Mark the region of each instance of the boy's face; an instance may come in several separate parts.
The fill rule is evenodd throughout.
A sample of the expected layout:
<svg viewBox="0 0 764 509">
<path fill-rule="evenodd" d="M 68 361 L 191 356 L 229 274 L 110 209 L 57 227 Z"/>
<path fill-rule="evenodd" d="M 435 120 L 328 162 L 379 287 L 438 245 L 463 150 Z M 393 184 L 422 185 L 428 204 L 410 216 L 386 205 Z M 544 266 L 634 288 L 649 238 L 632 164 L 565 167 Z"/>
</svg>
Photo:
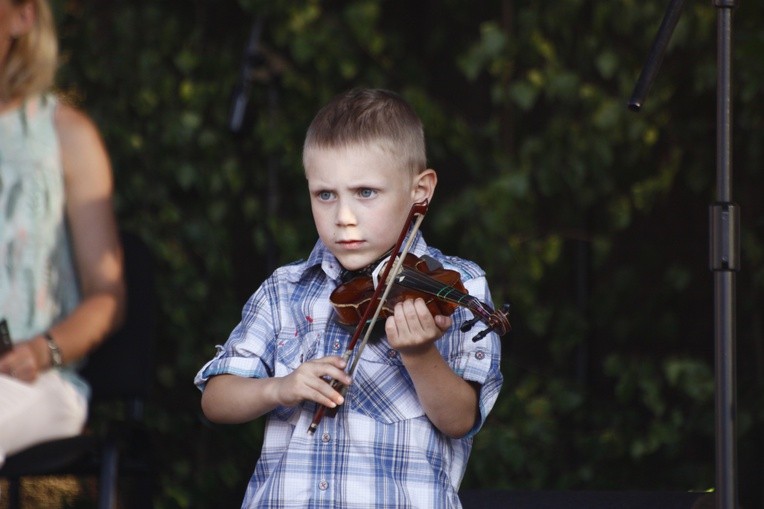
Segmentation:
<svg viewBox="0 0 764 509">
<path fill-rule="evenodd" d="M 395 245 L 413 204 L 432 197 L 437 179 L 434 171 L 429 169 L 416 175 L 400 167 L 399 162 L 376 146 L 355 145 L 347 148 L 310 149 L 305 160 L 305 169 L 314 220 L 320 238 L 339 261 L 343 267 L 349 270 L 357 270 L 375 261 Z"/>
</svg>

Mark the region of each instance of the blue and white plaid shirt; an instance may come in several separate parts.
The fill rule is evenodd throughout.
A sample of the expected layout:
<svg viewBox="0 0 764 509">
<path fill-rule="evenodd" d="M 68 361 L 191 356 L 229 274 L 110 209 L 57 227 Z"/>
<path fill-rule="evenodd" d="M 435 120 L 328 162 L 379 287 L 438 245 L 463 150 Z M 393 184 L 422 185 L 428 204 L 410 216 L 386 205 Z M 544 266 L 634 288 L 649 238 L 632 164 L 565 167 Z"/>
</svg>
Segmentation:
<svg viewBox="0 0 764 509">
<path fill-rule="evenodd" d="M 280 407 L 268 413 L 261 455 L 246 492 L 242 508 L 460 508 L 458 489 L 464 473 L 475 433 L 479 430 L 498 397 L 502 382 L 499 338 L 493 333 L 475 343 L 471 339 L 482 327 L 478 324 L 468 333 L 459 332 L 459 324 L 472 317 L 469 311 L 459 306 L 453 316 L 454 326 L 435 344 L 456 374 L 481 385 L 478 420 L 467 436 L 456 440 L 440 433 L 427 418 L 400 357 L 384 338 L 365 346 L 344 402 L 335 417 L 323 417 L 314 436 L 307 433 L 316 405 L 308 401 L 296 407 Z M 342 355 L 352 333 L 335 322 L 329 296 L 339 282 L 341 266 L 319 239 L 308 259 L 277 269 L 245 304 L 240 322 L 223 346 L 218 346 L 216 356 L 197 373 L 195 383 L 202 391 L 208 378 L 221 374 L 260 378 L 286 376 L 304 361 L 330 355 Z M 416 256 L 429 255 L 442 263 L 445 268 L 458 271 L 469 294 L 490 304 L 490 296 L 483 270 L 470 261 L 445 256 L 438 250 L 427 246 L 419 233 L 411 250 Z"/>
</svg>

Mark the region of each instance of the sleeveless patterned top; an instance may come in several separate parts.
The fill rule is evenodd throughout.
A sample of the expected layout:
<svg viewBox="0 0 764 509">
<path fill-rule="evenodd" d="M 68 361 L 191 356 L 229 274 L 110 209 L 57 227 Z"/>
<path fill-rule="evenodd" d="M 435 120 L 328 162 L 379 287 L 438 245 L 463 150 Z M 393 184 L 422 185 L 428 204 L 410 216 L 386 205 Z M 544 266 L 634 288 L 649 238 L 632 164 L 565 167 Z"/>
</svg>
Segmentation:
<svg viewBox="0 0 764 509">
<path fill-rule="evenodd" d="M 20 108 L 0 113 L 0 318 L 5 317 L 8 321 L 11 336 L 17 341 L 28 339 L 44 331 L 72 311 L 79 301 L 79 291 L 66 223 L 64 178 L 54 118 L 57 101 L 52 95 L 29 99 Z"/>
</svg>

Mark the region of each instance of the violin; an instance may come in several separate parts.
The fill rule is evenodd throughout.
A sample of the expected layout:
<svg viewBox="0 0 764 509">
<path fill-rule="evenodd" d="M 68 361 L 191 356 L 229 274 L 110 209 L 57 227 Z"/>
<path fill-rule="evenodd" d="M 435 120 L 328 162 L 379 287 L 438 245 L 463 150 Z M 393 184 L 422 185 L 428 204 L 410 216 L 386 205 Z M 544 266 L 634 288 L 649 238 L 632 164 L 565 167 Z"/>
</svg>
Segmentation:
<svg viewBox="0 0 764 509">
<path fill-rule="evenodd" d="M 401 270 L 391 278 L 392 287 L 386 300 L 382 304 L 379 318 L 385 318 L 392 315 L 396 304 L 405 300 L 419 298 L 423 299 L 431 314 L 449 316 L 460 306 L 470 309 L 478 320 L 483 321 L 489 326 L 474 337 L 472 341 L 478 341 L 491 331 L 496 331 L 501 337 L 511 329 L 507 316 L 508 307 L 503 308 L 501 312 L 494 311 L 487 304 L 468 294 L 457 271 L 445 269 L 435 259 L 426 256 L 420 258 L 408 252 L 403 259 Z M 367 307 L 379 305 L 372 297 L 377 283 L 373 274 L 358 276 L 339 286 L 331 293 L 330 300 L 337 315 L 337 321 L 343 325 L 354 326 L 358 325 Z M 461 331 L 466 332 L 476 321 L 471 320 L 462 325 Z"/>
<path fill-rule="evenodd" d="M 449 316 L 460 306 L 468 308 L 474 315 L 473 319 L 464 322 L 459 330 L 466 332 L 478 321 L 484 322 L 488 327 L 477 334 L 472 340 L 477 342 L 493 330 L 501 336 L 512 330 L 508 319 L 509 305 L 504 305 L 500 311 L 495 311 L 487 304 L 468 294 L 458 272 L 444 268 L 432 258 L 426 257 L 419 258 L 408 252 L 426 212 L 428 205 L 426 201 L 414 205 L 396 243 L 391 252 L 395 254 L 381 263 L 371 276 L 359 276 L 339 286 L 332 292 L 330 299 L 341 325 L 355 325 L 355 331 L 342 357 L 346 362 L 350 357 L 362 332 L 364 336 L 352 364 L 347 369 L 348 374 L 352 375 L 378 318 L 392 315 L 395 304 L 407 299 L 423 298 L 432 314 Z M 312 435 L 325 414 L 333 418 L 338 409 L 318 405 L 307 433 Z M 332 387 L 343 395 L 348 391 L 345 385 L 335 379 L 329 381 Z M 403 247 L 407 232 L 409 241 Z M 415 218 L 414 225 L 409 228 Z"/>
</svg>

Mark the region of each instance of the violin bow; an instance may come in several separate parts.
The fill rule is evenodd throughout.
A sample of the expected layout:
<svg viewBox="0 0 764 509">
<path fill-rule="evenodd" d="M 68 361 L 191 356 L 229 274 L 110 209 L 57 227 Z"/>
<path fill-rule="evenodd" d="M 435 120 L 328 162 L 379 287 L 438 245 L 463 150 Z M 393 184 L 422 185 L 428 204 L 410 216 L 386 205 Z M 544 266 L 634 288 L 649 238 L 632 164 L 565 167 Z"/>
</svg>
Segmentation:
<svg viewBox="0 0 764 509">
<path fill-rule="evenodd" d="M 372 305 L 367 306 L 342 357 L 346 361 L 351 357 L 361 333 L 365 329 L 365 334 L 359 346 L 358 351 L 347 371 L 348 374 L 352 376 L 361 356 L 363 350 L 368 342 L 372 331 L 392 287 L 388 282 L 388 278 L 391 272 L 395 274 L 399 272 L 404 259 L 410 248 L 423 220 L 428 208 L 428 200 L 413 204 L 403 228 L 379 279 L 379 283 L 375 288 L 371 298 L 370 304 L 379 299 L 373 315 L 369 320 Z M 327 410 L 326 406 L 318 405 L 312 421 L 308 429 L 308 434 L 313 435 Z M 343 393 L 347 388 L 335 379 L 331 381 L 332 387 L 336 389 L 342 385 L 339 390 Z M 401 248 L 408 233 L 408 239 L 400 254 L 396 254 Z"/>
</svg>

